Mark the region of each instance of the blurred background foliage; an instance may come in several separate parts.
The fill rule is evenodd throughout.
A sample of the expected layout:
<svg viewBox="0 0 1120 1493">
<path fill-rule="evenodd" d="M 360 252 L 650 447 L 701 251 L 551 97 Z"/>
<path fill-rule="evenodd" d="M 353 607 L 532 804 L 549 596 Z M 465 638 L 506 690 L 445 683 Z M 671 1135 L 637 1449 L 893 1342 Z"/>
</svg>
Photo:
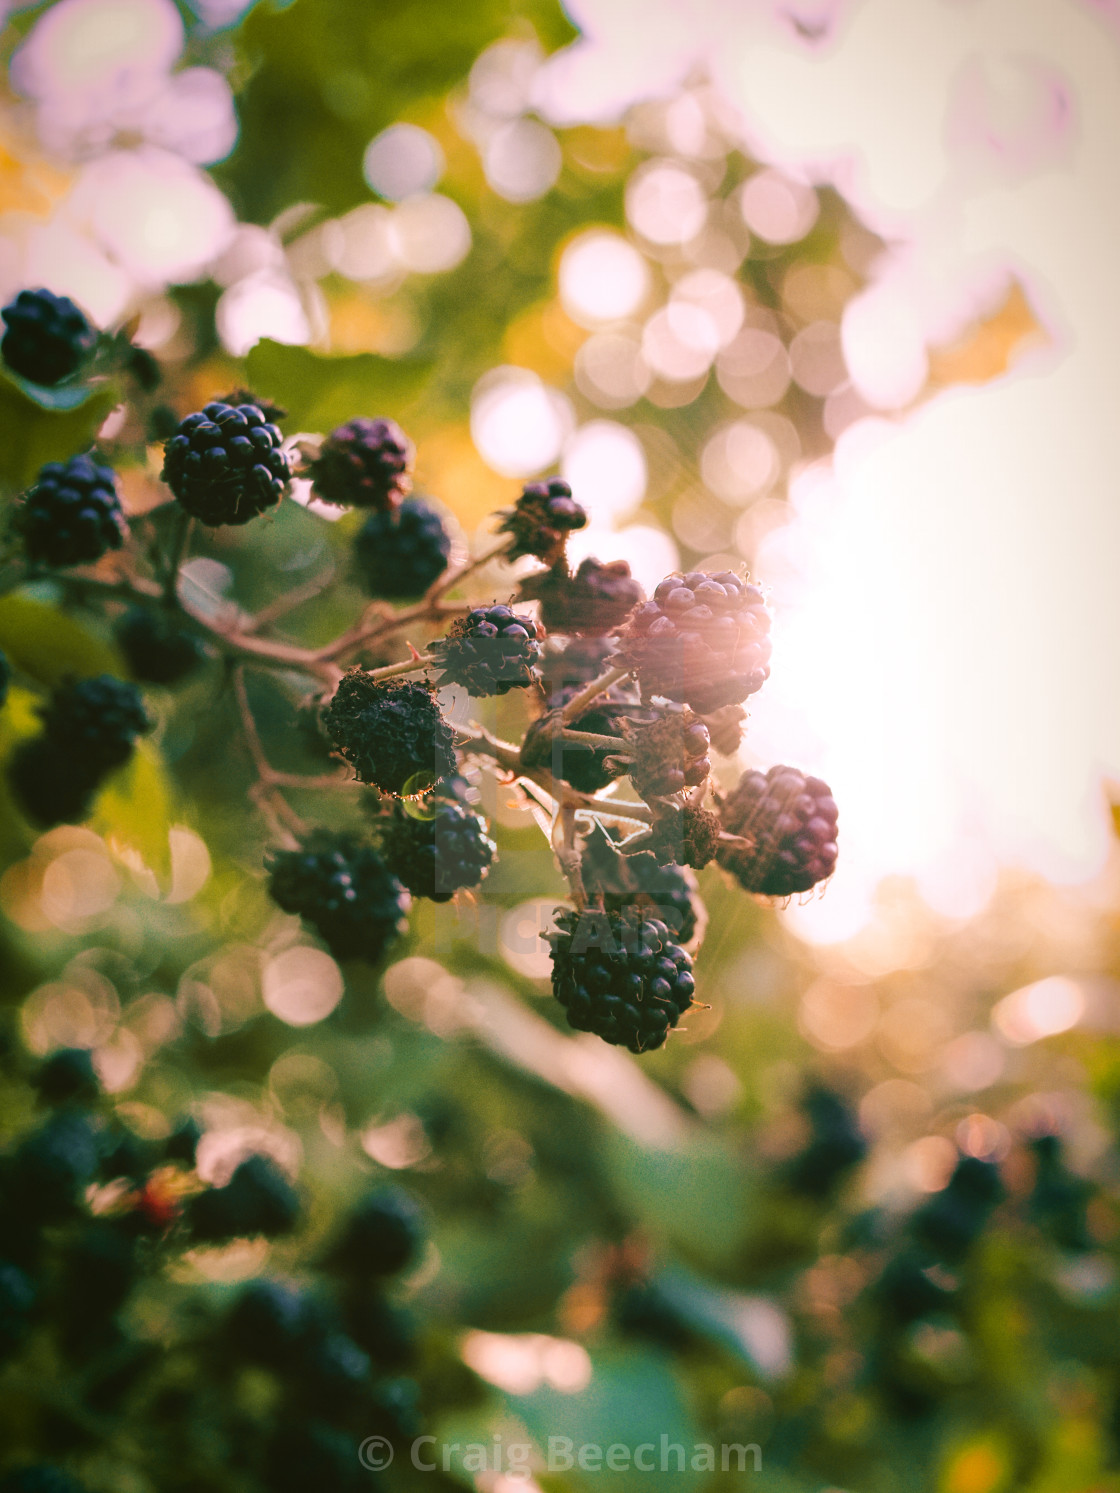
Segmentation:
<svg viewBox="0 0 1120 1493">
<path fill-rule="evenodd" d="M 3 1058 L 0 1136 L 13 1147 L 36 1121 L 35 1063 L 60 1047 L 93 1050 L 105 1123 L 155 1147 L 189 1114 L 204 1132 L 198 1166 L 212 1180 L 246 1148 L 270 1153 L 298 1180 L 303 1220 L 292 1237 L 154 1256 L 97 1351 L 69 1347 L 34 1321 L 0 1376 L 0 1457 L 60 1461 L 94 1490 L 284 1488 L 295 1475 L 253 1461 L 248 1428 L 333 1425 L 344 1451 L 314 1485 L 361 1486 L 356 1446 L 367 1435 L 421 1430 L 451 1442 L 757 1443 L 762 1471 L 533 1471 L 540 1488 L 715 1487 L 751 1479 L 775 1493 L 1077 1493 L 1118 1488 L 1116 908 L 1112 902 L 1009 876 L 983 915 L 963 921 L 930 910 L 903 881 L 883 885 L 872 923 L 844 945 L 804 946 L 784 915 L 703 872 L 709 927 L 698 961 L 700 1008 L 665 1050 L 640 1061 L 563 1026 L 538 934 L 563 885 L 531 814 L 489 775 L 480 787 L 502 854 L 478 901 L 419 906 L 386 968 L 340 967 L 263 893 L 267 832 L 247 800 L 254 773 L 218 660 L 178 691 L 148 691 L 159 731 L 104 794 L 89 825 L 36 835 L 0 790 Z M 159 435 L 210 397 L 243 384 L 288 409 L 287 431 L 321 431 L 354 414 L 393 415 L 419 444 L 418 488 L 451 511 L 465 551 L 527 476 L 561 467 L 594 515 L 586 549 L 629 558 L 647 584 L 675 566 L 746 564 L 782 517 L 785 480 L 863 413 L 844 371 L 837 321 L 880 247 L 840 202 L 742 156 L 725 106 L 702 78 L 611 128 L 551 129 L 531 105 L 535 65 L 576 33 L 549 0 L 370 6 L 359 0 L 297 0 L 238 11 L 182 6 L 182 65 L 212 69 L 231 85 L 241 134 L 224 158 L 197 156 L 233 211 L 196 273 L 133 273 L 103 322 L 124 322 L 159 361 L 161 383 L 147 392 L 109 382 L 69 409 L 3 381 L 0 471 L 10 501 L 44 460 L 67 457 L 98 433 L 117 463 L 134 527 L 160 533 Z M 418 1350 L 395 1385 L 419 1396 L 415 1422 L 375 1397 L 332 1404 L 221 1347 L 220 1322 L 245 1282 L 261 1275 L 332 1289 L 323 1243 L 371 1180 L 401 1180 L 424 1201 L 430 1242 L 391 1298 L 415 1315 Z M 199 538 L 185 578 L 196 602 L 257 612 L 288 591 L 305 597 L 282 621 L 288 637 L 316 645 L 348 626 L 364 603 L 348 562 L 356 520 L 286 501 L 273 518 Z M 0 643 L 20 674 L 0 721 L 0 752 L 34 732 L 36 693 L 67 674 L 124 673 L 105 615 L 48 580 L 0 598 Z M 18 88 L 4 100 L 5 271 L 17 286 L 45 225 L 64 219 L 99 153 L 145 149 L 144 123 L 52 149 Z M 308 680 L 270 672 L 249 682 L 267 753 L 282 770 L 322 771 L 322 744 L 296 724 Z M 933 364 L 930 385 L 996 376 L 1033 325 L 1015 300 Z M 9 59 L 52 9 L 31 5 L 8 15 Z M 443 1480 L 496 1492 L 503 1485 L 456 1453 Z M 320 822 L 346 823 L 351 807 L 294 793 L 295 808 Z M 999 1169 L 998 1193 L 976 1190 L 961 1157 Z M 485 724 L 517 735 L 517 702 L 500 701 Z M 400 1450 L 387 1485 L 425 1482 Z M 479 590 L 510 591 L 509 568 L 489 567 Z"/>
</svg>

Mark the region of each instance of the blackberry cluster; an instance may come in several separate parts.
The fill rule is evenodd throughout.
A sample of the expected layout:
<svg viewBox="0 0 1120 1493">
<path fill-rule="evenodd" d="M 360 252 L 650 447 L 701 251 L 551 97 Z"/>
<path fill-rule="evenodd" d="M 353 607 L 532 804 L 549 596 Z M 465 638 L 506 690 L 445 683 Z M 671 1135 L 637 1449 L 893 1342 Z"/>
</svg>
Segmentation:
<svg viewBox="0 0 1120 1493">
<path fill-rule="evenodd" d="M 622 855 L 606 831 L 597 826 L 583 843 L 582 872 L 586 890 L 593 900 L 600 900 L 607 911 L 621 912 L 628 909 L 655 918 L 666 925 L 675 941 L 683 945 L 692 942 L 704 916 L 696 878 L 691 871 L 677 864 L 661 865 L 650 851 Z"/>
<path fill-rule="evenodd" d="M 235 1238 L 259 1235 L 271 1238 L 291 1233 L 300 1215 L 299 1198 L 286 1175 L 270 1157 L 255 1153 L 240 1163 L 224 1186 L 209 1189 L 192 1198 L 185 1216 L 186 1224 L 195 1240 L 204 1243 L 222 1243 Z"/>
<path fill-rule="evenodd" d="M 727 570 L 713 575 L 697 572 L 671 575 L 659 583 L 651 600 L 633 610 L 619 640 L 619 663 L 637 672 L 645 699 L 655 694 L 690 706 L 701 715 L 741 701 L 761 688 L 769 673 L 769 618 L 761 591 Z"/>
<path fill-rule="evenodd" d="M 41 734 L 19 744 L 9 763 L 9 781 L 23 809 L 31 819 L 45 826 L 87 818 L 94 796 L 109 775 L 130 759 L 136 739 L 152 727 L 136 687 L 107 675 L 61 684 L 40 711 L 43 727 Z"/>
<path fill-rule="evenodd" d="M 661 1047 L 693 999 L 694 983 L 690 956 L 672 939 L 664 922 L 631 912 L 588 911 L 559 913 L 556 931 L 548 935 L 553 959 L 552 988 L 573 1029 L 593 1032 L 606 1041 L 640 1053 Z"/>
<path fill-rule="evenodd" d="M 391 512 L 411 490 L 415 447 L 397 423 L 391 419 L 356 417 L 334 429 L 323 442 L 318 456 L 310 465 L 315 496 L 328 503 Z"/>
<path fill-rule="evenodd" d="M 719 863 L 734 876 L 747 891 L 767 896 L 784 897 L 804 892 L 831 876 L 837 860 L 837 806 L 827 785 L 820 778 L 808 777 L 790 766 L 774 766 L 765 775 L 758 771 L 744 773 L 735 789 L 720 803 L 720 817 L 725 830 L 751 843 L 743 847 L 722 845 L 718 853 Z"/>
<path fill-rule="evenodd" d="M 173 617 L 166 612 L 143 606 L 133 606 L 124 613 L 114 626 L 114 637 L 126 660 L 133 677 L 144 682 L 159 685 L 171 685 L 186 677 L 199 667 L 207 653 L 202 640 L 176 623 Z"/>
<path fill-rule="evenodd" d="M 321 831 L 313 835 L 301 849 L 275 852 L 270 862 L 269 893 L 284 912 L 299 915 L 312 926 L 337 958 L 361 957 L 375 963 L 402 929 L 409 906 L 408 896 L 398 879 L 391 873 L 374 849 L 352 836 Z"/>
<path fill-rule="evenodd" d="M 633 726 L 628 733 L 628 749 L 633 755 L 630 776 L 636 790 L 645 799 L 669 796 L 704 783 L 711 770 L 709 754 L 711 744 L 708 727 L 688 710 L 667 714 L 649 724 Z"/>
<path fill-rule="evenodd" d="M 36 484 L 30 489 L 15 511 L 14 524 L 29 562 L 60 568 L 94 562 L 110 550 L 120 549 L 129 533 L 117 492 L 114 472 L 88 455 L 78 455 L 64 464 L 52 462 L 41 467 Z"/>
<path fill-rule="evenodd" d="M 354 540 L 354 555 L 359 576 L 366 593 L 375 599 L 404 600 L 421 596 L 447 569 L 452 541 L 439 514 L 420 498 L 408 498 L 394 510 L 377 510 L 368 515 Z"/>
<path fill-rule="evenodd" d="M 785 1168 L 784 1179 L 791 1189 L 814 1199 L 824 1200 L 831 1196 L 847 1174 L 862 1161 L 867 1151 L 867 1141 L 851 1107 L 842 1095 L 822 1085 L 813 1085 L 802 1098 L 802 1109 L 809 1123 L 810 1134 L 806 1144 Z"/>
<path fill-rule="evenodd" d="M 436 902 L 448 902 L 459 889 L 477 886 L 486 876 L 496 853 L 496 846 L 488 834 L 485 820 L 466 805 L 441 796 L 435 796 L 426 802 L 422 818 L 398 804 L 382 833 L 383 850 L 391 870 L 413 895 L 426 897 Z"/>
<path fill-rule="evenodd" d="M 323 722 L 337 750 L 351 764 L 360 780 L 394 796 L 414 796 L 426 791 L 455 771 L 454 733 L 440 711 L 430 685 L 414 681 L 377 681 L 361 668 L 353 668 L 343 677 L 330 703 L 322 713 Z"/>
<path fill-rule="evenodd" d="M 564 563 L 564 553 L 568 534 L 585 527 L 588 521 L 587 512 L 574 500 L 570 485 L 561 479 L 555 478 L 542 482 L 527 484 L 513 508 L 505 512 L 499 531 L 513 536 L 514 542 L 507 553 L 510 560 L 525 555 L 533 556 L 550 566 Z"/>
<path fill-rule="evenodd" d="M 442 671 L 438 683 L 460 685 L 475 697 L 499 695 L 532 685 L 536 678 L 535 667 L 542 654 L 541 629 L 529 616 L 516 614 L 509 606 L 495 604 L 474 609 L 456 622 L 445 638 L 432 644 L 430 651 Z"/>
<path fill-rule="evenodd" d="M 550 632 L 599 635 L 610 633 L 622 624 L 631 610 L 646 599 L 641 586 L 632 576 L 628 562 L 621 560 L 605 564 L 594 558 L 586 558 L 572 576 L 563 560 L 550 569 L 525 578 L 519 587 L 519 599 L 539 600 L 541 620 Z"/>
<path fill-rule="evenodd" d="M 77 305 L 69 297 L 56 295 L 45 289 L 22 290 L 0 313 L 6 329 L 0 344 L 0 355 L 11 370 L 32 382 L 48 387 L 56 385 L 78 372 L 89 359 L 96 347 L 97 333 Z"/>
<path fill-rule="evenodd" d="M 162 477 L 184 510 L 208 526 L 241 525 L 278 504 L 291 479 L 288 458 L 281 448 L 281 431 L 253 404 L 234 406 L 217 401 L 186 417 L 166 444 Z"/>
</svg>

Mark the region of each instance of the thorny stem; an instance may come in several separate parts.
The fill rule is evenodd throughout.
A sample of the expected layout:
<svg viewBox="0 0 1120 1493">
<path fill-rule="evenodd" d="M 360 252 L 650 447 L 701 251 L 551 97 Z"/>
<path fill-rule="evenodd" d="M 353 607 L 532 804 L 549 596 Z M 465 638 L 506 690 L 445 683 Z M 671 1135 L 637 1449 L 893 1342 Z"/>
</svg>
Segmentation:
<svg viewBox="0 0 1120 1493">
<path fill-rule="evenodd" d="M 630 669 L 614 668 L 589 683 L 566 703 L 559 714 L 562 722 L 569 722 L 583 714 L 598 696 L 629 675 Z"/>
<path fill-rule="evenodd" d="M 366 672 L 364 677 L 368 680 L 376 682 L 398 676 L 418 671 L 430 666 L 435 661 L 430 654 L 419 654 L 413 658 L 396 664 L 386 666 Z"/>
</svg>

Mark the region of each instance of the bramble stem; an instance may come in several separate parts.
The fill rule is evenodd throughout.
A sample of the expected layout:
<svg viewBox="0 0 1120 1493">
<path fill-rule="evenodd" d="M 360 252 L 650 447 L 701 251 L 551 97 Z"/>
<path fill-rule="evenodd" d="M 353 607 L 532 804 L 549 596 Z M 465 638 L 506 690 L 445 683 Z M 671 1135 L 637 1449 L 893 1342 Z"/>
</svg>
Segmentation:
<svg viewBox="0 0 1120 1493">
<path fill-rule="evenodd" d="M 591 705 L 598 696 L 629 675 L 631 671 L 627 669 L 614 668 L 589 683 L 566 703 L 560 713 L 561 722 L 566 723 L 578 717 Z"/>
<path fill-rule="evenodd" d="M 565 729 L 557 733 L 560 740 L 591 749 L 605 749 L 622 758 L 630 759 L 631 755 L 626 740 L 609 735 L 569 729 Z"/>
<path fill-rule="evenodd" d="M 418 671 L 428 667 L 433 664 L 434 660 L 429 654 L 420 654 L 415 657 L 399 663 L 372 670 L 365 671 L 365 677 L 375 682 Z"/>
</svg>

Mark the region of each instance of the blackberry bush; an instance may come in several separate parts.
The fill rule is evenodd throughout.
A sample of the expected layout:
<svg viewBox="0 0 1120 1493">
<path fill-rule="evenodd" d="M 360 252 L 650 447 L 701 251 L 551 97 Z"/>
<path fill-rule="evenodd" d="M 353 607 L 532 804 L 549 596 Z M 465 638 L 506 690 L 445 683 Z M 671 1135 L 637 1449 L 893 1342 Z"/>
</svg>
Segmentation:
<svg viewBox="0 0 1120 1493">
<path fill-rule="evenodd" d="M 0 343 L 0 355 L 11 370 L 32 382 L 49 387 L 60 383 L 79 372 L 89 360 L 97 344 L 97 334 L 79 307 L 69 297 L 56 295 L 45 289 L 28 289 L 20 292 L 0 313 L 6 329 Z"/>
<path fill-rule="evenodd" d="M 49 463 L 41 468 L 36 482 L 15 511 L 14 526 L 29 562 L 60 568 L 93 562 L 111 550 L 120 550 L 128 535 L 128 527 L 119 501 L 114 470 L 86 455 L 77 455 L 65 463 Z"/>
<path fill-rule="evenodd" d="M 269 893 L 282 910 L 299 916 L 312 926 L 337 958 L 361 957 L 375 963 L 401 931 L 409 906 L 408 894 L 374 849 L 352 835 L 318 832 L 300 849 L 275 852 L 269 866 Z"/>
<path fill-rule="evenodd" d="M 415 448 L 393 419 L 356 417 L 334 429 L 324 441 L 310 468 L 315 496 L 334 505 L 376 509 L 388 513 L 395 509 L 411 490 Z"/>
<path fill-rule="evenodd" d="M 392 600 L 410 599 L 420 596 L 446 571 L 451 550 L 451 539 L 439 514 L 420 498 L 408 498 L 394 510 L 372 512 L 367 516 L 354 542 L 355 561 L 363 588 L 373 598 Z"/>
<path fill-rule="evenodd" d="M 826 783 L 790 767 L 777 766 L 765 773 L 745 772 L 736 788 L 720 803 L 720 817 L 725 831 L 744 840 L 743 846 L 722 845 L 718 853 L 719 863 L 734 875 L 746 890 L 768 896 L 783 897 L 805 892 L 831 875 L 837 861 L 837 806 Z"/>
<path fill-rule="evenodd" d="M 184 510 L 208 526 L 243 525 L 279 502 L 288 487 L 290 473 L 288 458 L 281 448 L 280 430 L 253 404 L 233 406 L 216 401 L 187 416 L 166 444 L 162 477 Z"/>
</svg>

